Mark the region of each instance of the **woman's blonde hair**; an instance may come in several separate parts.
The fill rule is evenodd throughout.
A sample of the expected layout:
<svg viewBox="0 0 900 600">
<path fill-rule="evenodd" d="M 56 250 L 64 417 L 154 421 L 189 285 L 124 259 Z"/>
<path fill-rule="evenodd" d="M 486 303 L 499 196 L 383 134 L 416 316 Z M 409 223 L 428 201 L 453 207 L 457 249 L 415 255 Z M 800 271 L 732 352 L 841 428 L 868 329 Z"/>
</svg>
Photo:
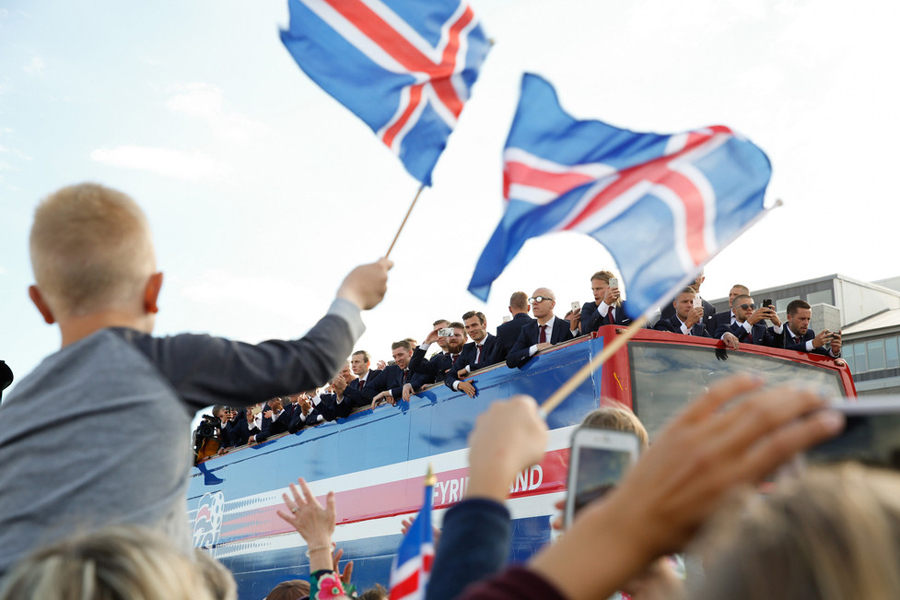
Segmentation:
<svg viewBox="0 0 900 600">
<path fill-rule="evenodd" d="M 197 565 L 179 551 L 162 535 L 148 530 L 130 526 L 114 526 L 92 533 L 74 536 L 38 550 L 26 558 L 7 574 L 0 600 L 214 600 Z"/>
<path fill-rule="evenodd" d="M 780 482 L 772 495 L 751 498 L 743 507 L 742 515 L 727 525 L 719 525 L 720 532 L 707 555 L 717 557 L 708 564 L 708 581 L 700 598 L 739 600 L 813 599 L 820 600 L 841 600 L 849 598 L 900 598 L 900 475 L 894 472 L 869 469 L 853 462 L 838 466 L 812 469 L 796 480 Z"/>
</svg>

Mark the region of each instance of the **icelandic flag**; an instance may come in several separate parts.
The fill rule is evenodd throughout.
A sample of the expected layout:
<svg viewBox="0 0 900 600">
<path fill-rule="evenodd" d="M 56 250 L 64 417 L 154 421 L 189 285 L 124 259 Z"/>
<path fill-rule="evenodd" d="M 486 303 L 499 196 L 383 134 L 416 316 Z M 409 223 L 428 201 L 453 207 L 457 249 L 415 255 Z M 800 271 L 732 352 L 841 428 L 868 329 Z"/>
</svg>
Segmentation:
<svg viewBox="0 0 900 600">
<path fill-rule="evenodd" d="M 322 88 L 362 119 L 400 159 L 409 173 L 423 184 L 431 186 L 431 173 L 468 98 L 490 44 L 472 10 L 466 3 L 457 0 L 289 0 L 290 28 L 280 33 L 282 41 L 300 67 Z"/>
<path fill-rule="evenodd" d="M 427 585 L 435 553 L 431 517 L 434 478 L 429 467 L 429 474 L 426 478 L 425 495 L 422 507 L 401 543 L 392 565 L 390 576 L 390 600 L 424 600 Z"/>
<path fill-rule="evenodd" d="M 505 214 L 479 259 L 468 289 L 476 296 L 486 301 L 492 283 L 529 238 L 558 231 L 584 232 L 603 244 L 613 256 L 627 286 L 628 304 L 635 318 L 667 300 L 678 288 L 688 283 L 703 265 L 764 213 L 763 198 L 772 170 L 767 156 L 748 140 L 721 125 L 673 135 L 630 132 L 599 121 L 577 121 L 562 110 L 552 85 L 536 75 L 524 74 L 519 105 L 504 150 L 504 182 Z"/>
</svg>

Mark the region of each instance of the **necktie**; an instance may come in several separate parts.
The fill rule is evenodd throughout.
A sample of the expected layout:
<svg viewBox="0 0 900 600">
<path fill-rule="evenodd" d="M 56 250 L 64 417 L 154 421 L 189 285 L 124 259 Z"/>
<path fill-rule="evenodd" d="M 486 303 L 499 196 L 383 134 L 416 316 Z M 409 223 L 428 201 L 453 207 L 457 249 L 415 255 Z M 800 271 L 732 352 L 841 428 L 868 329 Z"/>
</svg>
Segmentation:
<svg viewBox="0 0 900 600">
<path fill-rule="evenodd" d="M 615 321 L 613 308 L 609 307 L 607 315 L 607 319 L 609 324 L 615 324 Z"/>
<path fill-rule="evenodd" d="M 540 330 L 539 343 L 544 343 L 547 341 L 546 336 L 546 325 L 540 325 Z"/>
<path fill-rule="evenodd" d="M 408 380 L 409 371 L 408 370 L 404 370 L 403 373 L 403 381 L 405 384 Z"/>
<path fill-rule="evenodd" d="M 476 346 L 477 350 L 475 364 L 477 364 L 480 362 L 480 358 L 483 345 L 484 344 L 477 344 Z"/>
<path fill-rule="evenodd" d="M 361 390 L 363 388 L 364 384 L 364 380 L 361 378 L 359 378 L 358 381 L 358 388 Z"/>
</svg>

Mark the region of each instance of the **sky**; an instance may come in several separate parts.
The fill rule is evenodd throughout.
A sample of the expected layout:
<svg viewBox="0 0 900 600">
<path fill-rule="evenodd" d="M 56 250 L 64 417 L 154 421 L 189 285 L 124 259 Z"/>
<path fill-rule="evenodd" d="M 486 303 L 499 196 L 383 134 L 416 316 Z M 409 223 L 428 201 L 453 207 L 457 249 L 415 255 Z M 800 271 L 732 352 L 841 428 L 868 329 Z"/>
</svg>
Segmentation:
<svg viewBox="0 0 900 600">
<path fill-rule="evenodd" d="M 361 121 L 321 90 L 296 65 L 277 36 L 288 21 L 286 0 L 161 0 L 153 3 L 104 0 L 81 4 L 50 0 L 0 0 L 0 354 L 20 379 L 60 345 L 58 330 L 44 323 L 26 295 L 33 280 L 26 246 L 34 207 L 42 197 L 67 184 L 92 180 L 130 193 L 148 214 L 165 278 L 155 333 L 203 332 L 251 342 L 301 336 L 324 314 L 346 272 L 385 253 L 419 185 Z M 476 261 L 502 214 L 502 149 L 516 105 L 522 72 L 536 72 L 554 84 L 564 109 L 579 119 L 600 119 L 631 130 L 673 133 L 721 123 L 741 132 L 766 151 L 774 167 L 766 203 L 785 202 L 708 264 L 702 295 L 709 299 L 725 296 L 734 282 L 758 289 L 837 272 L 867 281 L 898 275 L 895 176 L 900 159 L 900 86 L 898 82 L 900 3 L 888 1 L 784 0 L 584 1 L 472 0 L 471 4 L 494 44 L 453 135 L 391 256 L 395 263 L 384 303 L 363 316 L 368 330 L 357 346 L 388 360 L 391 341 L 408 337 L 423 339 L 435 318 L 457 319 L 469 309 L 486 313 L 490 332 L 502 321 L 511 292 L 549 286 L 557 296 L 557 314 L 562 317 L 572 301 L 590 301 L 590 274 L 615 265 L 606 249 L 589 237 L 566 232 L 529 241 L 496 283 L 486 305 L 465 291 Z"/>
</svg>

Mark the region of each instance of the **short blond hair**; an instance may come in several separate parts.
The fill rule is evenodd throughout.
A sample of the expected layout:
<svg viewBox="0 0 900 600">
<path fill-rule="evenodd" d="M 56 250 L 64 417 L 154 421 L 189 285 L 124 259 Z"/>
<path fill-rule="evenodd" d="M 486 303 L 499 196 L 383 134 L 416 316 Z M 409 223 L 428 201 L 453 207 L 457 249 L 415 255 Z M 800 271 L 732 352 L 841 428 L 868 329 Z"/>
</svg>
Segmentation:
<svg viewBox="0 0 900 600">
<path fill-rule="evenodd" d="M 117 526 L 82 535 L 77 535 L 41 549 L 26 558 L 7 574 L 0 600 L 40 599 L 50 600 L 214 600 L 197 566 L 185 555 L 176 550 L 169 540 L 156 532 L 132 526 Z"/>
<path fill-rule="evenodd" d="M 602 398 L 601 407 L 592 411 L 585 416 L 581 424 L 585 427 L 634 433 L 638 438 L 642 452 L 649 447 L 649 435 L 646 429 L 636 415 L 626 405 L 609 398 Z"/>
<path fill-rule="evenodd" d="M 30 237 L 30 253 L 36 284 L 45 300 L 57 316 L 81 316 L 105 309 L 130 307 L 140 300 L 144 286 L 155 269 L 155 256 L 148 222 L 140 207 L 128 196 L 118 191 L 93 183 L 84 183 L 63 188 L 45 198 L 37 207 Z"/>
</svg>

